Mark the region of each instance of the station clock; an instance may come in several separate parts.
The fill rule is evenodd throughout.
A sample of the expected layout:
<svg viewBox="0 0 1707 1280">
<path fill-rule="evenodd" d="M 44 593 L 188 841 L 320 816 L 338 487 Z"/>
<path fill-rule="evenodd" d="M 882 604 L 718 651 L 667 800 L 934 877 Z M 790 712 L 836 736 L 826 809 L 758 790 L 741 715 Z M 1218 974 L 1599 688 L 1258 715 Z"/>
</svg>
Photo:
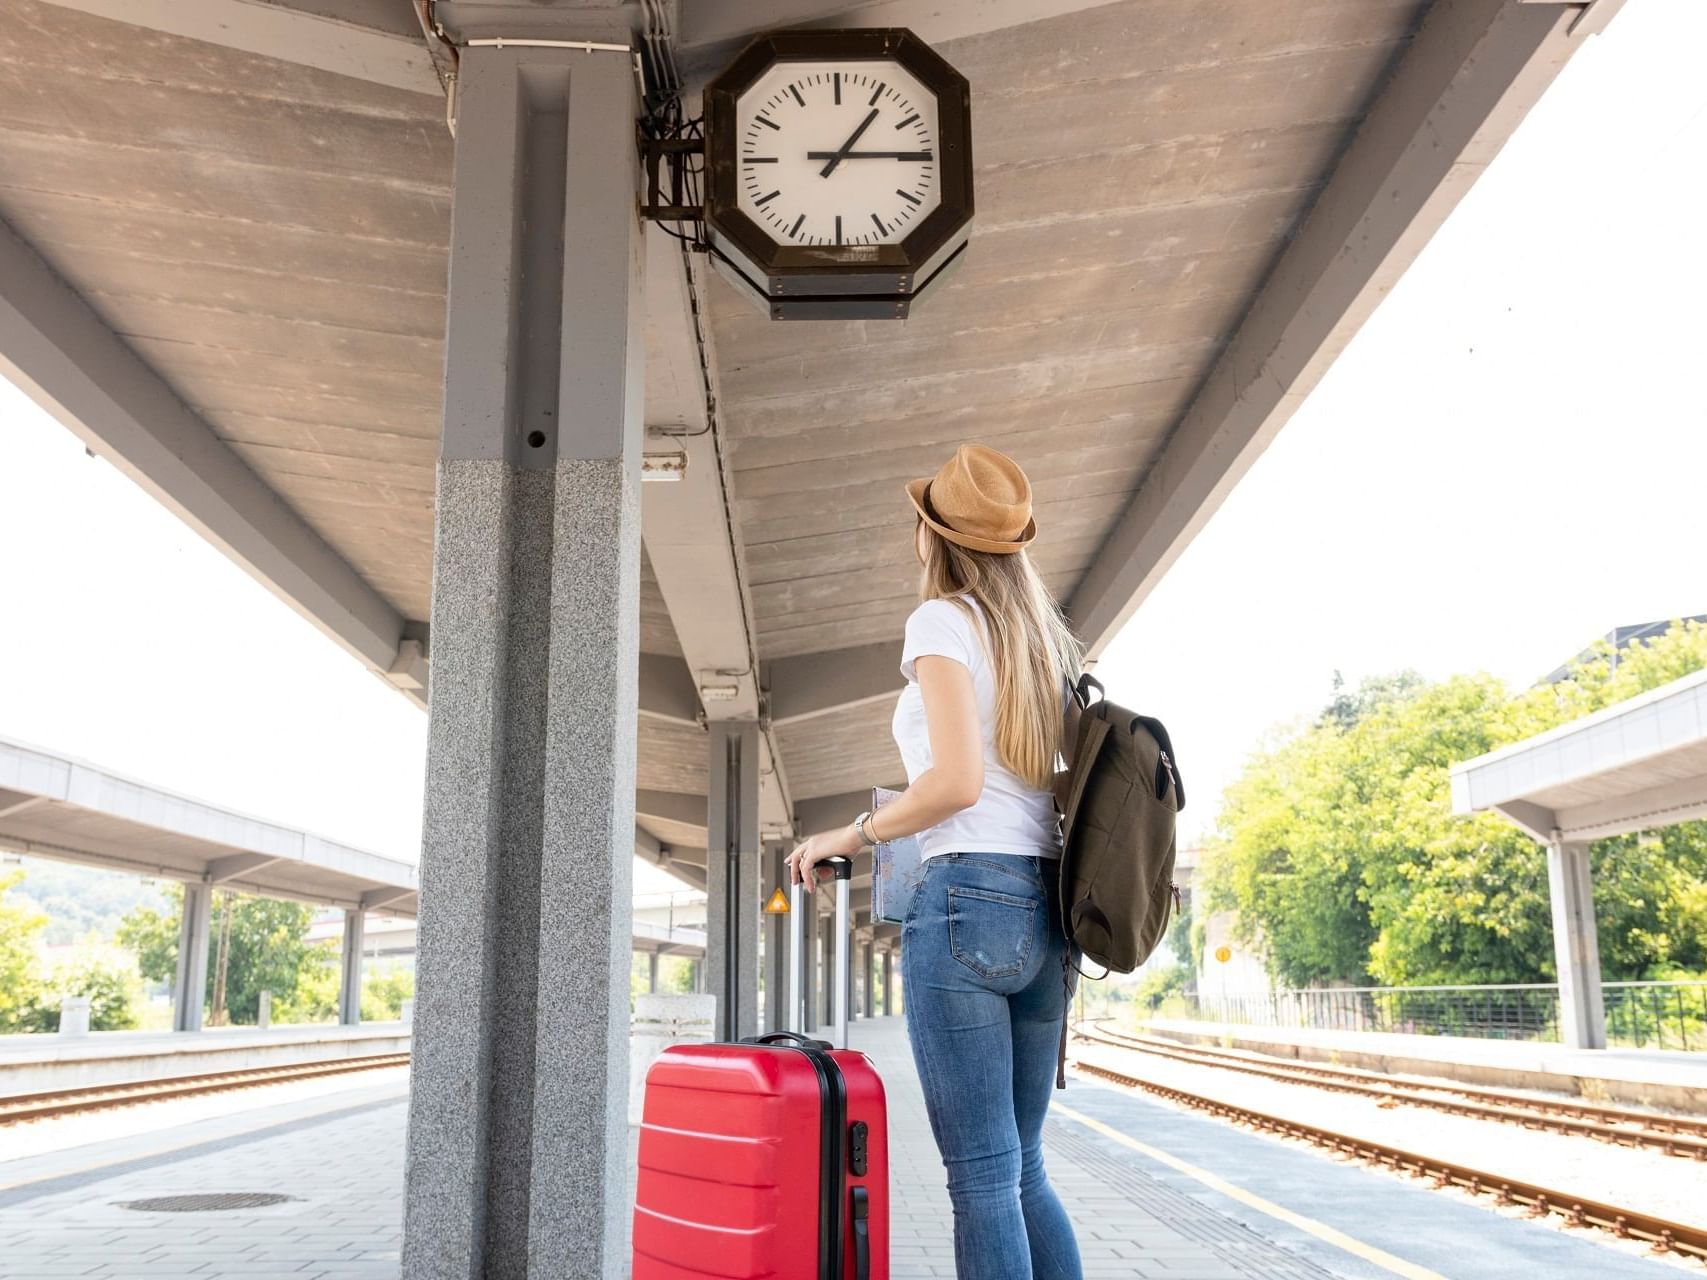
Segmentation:
<svg viewBox="0 0 1707 1280">
<path fill-rule="evenodd" d="M 777 319 L 898 319 L 964 255 L 973 212 L 969 87 L 965 78 L 911 32 L 903 29 L 777 31 L 754 40 L 706 89 L 706 230 L 714 264 L 741 291 Z"/>
</svg>

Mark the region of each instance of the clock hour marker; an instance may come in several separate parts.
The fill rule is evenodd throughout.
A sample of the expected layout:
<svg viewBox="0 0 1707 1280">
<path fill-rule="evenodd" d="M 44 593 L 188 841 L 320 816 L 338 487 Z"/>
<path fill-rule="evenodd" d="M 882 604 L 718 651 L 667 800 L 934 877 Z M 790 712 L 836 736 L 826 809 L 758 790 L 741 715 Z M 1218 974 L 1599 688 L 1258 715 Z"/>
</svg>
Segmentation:
<svg viewBox="0 0 1707 1280">
<path fill-rule="evenodd" d="M 877 227 L 880 234 L 888 234 L 889 228 L 887 228 L 877 214 L 874 211 L 871 215 L 871 219 Z"/>
<path fill-rule="evenodd" d="M 897 188 L 896 194 L 908 201 L 915 206 L 920 205 L 922 202 L 919 198 L 908 192 Z"/>
<path fill-rule="evenodd" d="M 803 213 L 798 216 L 796 221 L 790 228 L 788 234 L 792 237 L 798 232 L 805 219 L 805 214 Z"/>
<path fill-rule="evenodd" d="M 868 105 L 875 105 L 878 100 L 883 94 L 887 88 L 886 84 L 879 82 L 874 92 L 868 102 Z"/>
<path fill-rule="evenodd" d="M 798 86 L 794 85 L 790 85 L 789 90 L 795 98 L 797 102 L 800 106 L 805 106 L 804 99 L 799 90 Z"/>
<path fill-rule="evenodd" d="M 780 131 L 781 126 L 762 115 L 754 117 L 757 121 L 766 125 L 775 130 Z"/>
<path fill-rule="evenodd" d="M 743 159 L 750 164 L 777 163 L 778 157 L 766 157 L 748 156 Z"/>
<path fill-rule="evenodd" d="M 779 189 L 771 192 L 755 201 L 755 207 L 761 207 L 781 194 Z"/>
<path fill-rule="evenodd" d="M 919 119 L 919 113 L 914 113 L 898 123 L 893 127 L 897 130 L 901 129 L 914 122 Z"/>
<path fill-rule="evenodd" d="M 835 243 L 840 246 L 843 242 L 842 227 L 842 220 L 841 215 L 835 215 Z"/>
<path fill-rule="evenodd" d="M 835 72 L 832 77 L 834 96 L 834 105 L 840 105 L 841 101 L 841 72 Z"/>
</svg>

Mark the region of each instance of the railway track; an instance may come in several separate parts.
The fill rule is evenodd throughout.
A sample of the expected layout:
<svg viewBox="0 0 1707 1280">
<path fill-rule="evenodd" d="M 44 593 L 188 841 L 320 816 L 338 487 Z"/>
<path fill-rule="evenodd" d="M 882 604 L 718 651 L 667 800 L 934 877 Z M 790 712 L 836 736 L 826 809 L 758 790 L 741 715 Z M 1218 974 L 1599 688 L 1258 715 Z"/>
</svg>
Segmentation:
<svg viewBox="0 0 1707 1280">
<path fill-rule="evenodd" d="M 145 1103 L 264 1085 L 312 1079 L 330 1075 L 408 1065 L 409 1053 L 393 1053 L 129 1082 L 0 1097 L 0 1127 L 66 1114 Z"/>
<path fill-rule="evenodd" d="M 1279 1062 L 1256 1054 L 1184 1044 L 1154 1037 L 1128 1035 L 1094 1024 L 1080 1024 L 1076 1034 L 1088 1041 L 1184 1062 L 1477 1118 L 1586 1137 L 1616 1144 L 1654 1149 L 1675 1156 L 1707 1161 L 1707 1122 L 1563 1099 L 1551 1099 L 1457 1083 L 1408 1080 L 1362 1069 Z"/>
<path fill-rule="evenodd" d="M 1080 1058 L 1074 1064 L 1079 1071 L 1263 1130 L 1307 1141 L 1331 1151 L 1433 1180 L 1437 1187 L 1457 1187 L 1476 1195 L 1492 1195 L 1498 1204 L 1526 1206 L 1538 1216 L 1559 1216 L 1571 1225 L 1603 1229 L 1621 1238 L 1645 1241 L 1658 1250 L 1707 1262 L 1707 1228 L 1676 1222 L 1550 1188 L 1325 1129 L 1189 1092 Z"/>
</svg>

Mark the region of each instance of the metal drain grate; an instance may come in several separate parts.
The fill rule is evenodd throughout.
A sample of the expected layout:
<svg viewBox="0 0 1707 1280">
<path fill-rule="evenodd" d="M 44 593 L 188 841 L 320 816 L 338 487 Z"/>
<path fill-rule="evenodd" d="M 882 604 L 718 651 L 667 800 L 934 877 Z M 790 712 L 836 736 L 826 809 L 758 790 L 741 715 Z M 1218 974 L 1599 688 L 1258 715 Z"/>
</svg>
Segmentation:
<svg viewBox="0 0 1707 1280">
<path fill-rule="evenodd" d="M 281 1193 L 210 1193 L 171 1195 L 117 1203 L 119 1208 L 144 1212 L 209 1212 L 259 1208 L 275 1205 L 297 1199 Z"/>
</svg>

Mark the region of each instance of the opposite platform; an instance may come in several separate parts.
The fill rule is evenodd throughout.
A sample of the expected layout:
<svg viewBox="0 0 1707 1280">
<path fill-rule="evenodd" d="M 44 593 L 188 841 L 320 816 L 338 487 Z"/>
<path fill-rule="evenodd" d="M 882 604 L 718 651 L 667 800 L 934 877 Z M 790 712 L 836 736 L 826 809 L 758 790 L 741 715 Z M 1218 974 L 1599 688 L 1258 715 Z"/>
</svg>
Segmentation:
<svg viewBox="0 0 1707 1280">
<path fill-rule="evenodd" d="M 1707 1052 L 1624 1049 L 1582 1050 L 1545 1042 L 1260 1026 L 1153 1018 L 1143 1027 L 1151 1033 L 1187 1042 L 1219 1045 L 1303 1060 L 1328 1062 L 1400 1074 L 1440 1076 L 1466 1083 L 1556 1092 L 1595 1100 L 1624 1102 L 1707 1115 Z"/>
</svg>

